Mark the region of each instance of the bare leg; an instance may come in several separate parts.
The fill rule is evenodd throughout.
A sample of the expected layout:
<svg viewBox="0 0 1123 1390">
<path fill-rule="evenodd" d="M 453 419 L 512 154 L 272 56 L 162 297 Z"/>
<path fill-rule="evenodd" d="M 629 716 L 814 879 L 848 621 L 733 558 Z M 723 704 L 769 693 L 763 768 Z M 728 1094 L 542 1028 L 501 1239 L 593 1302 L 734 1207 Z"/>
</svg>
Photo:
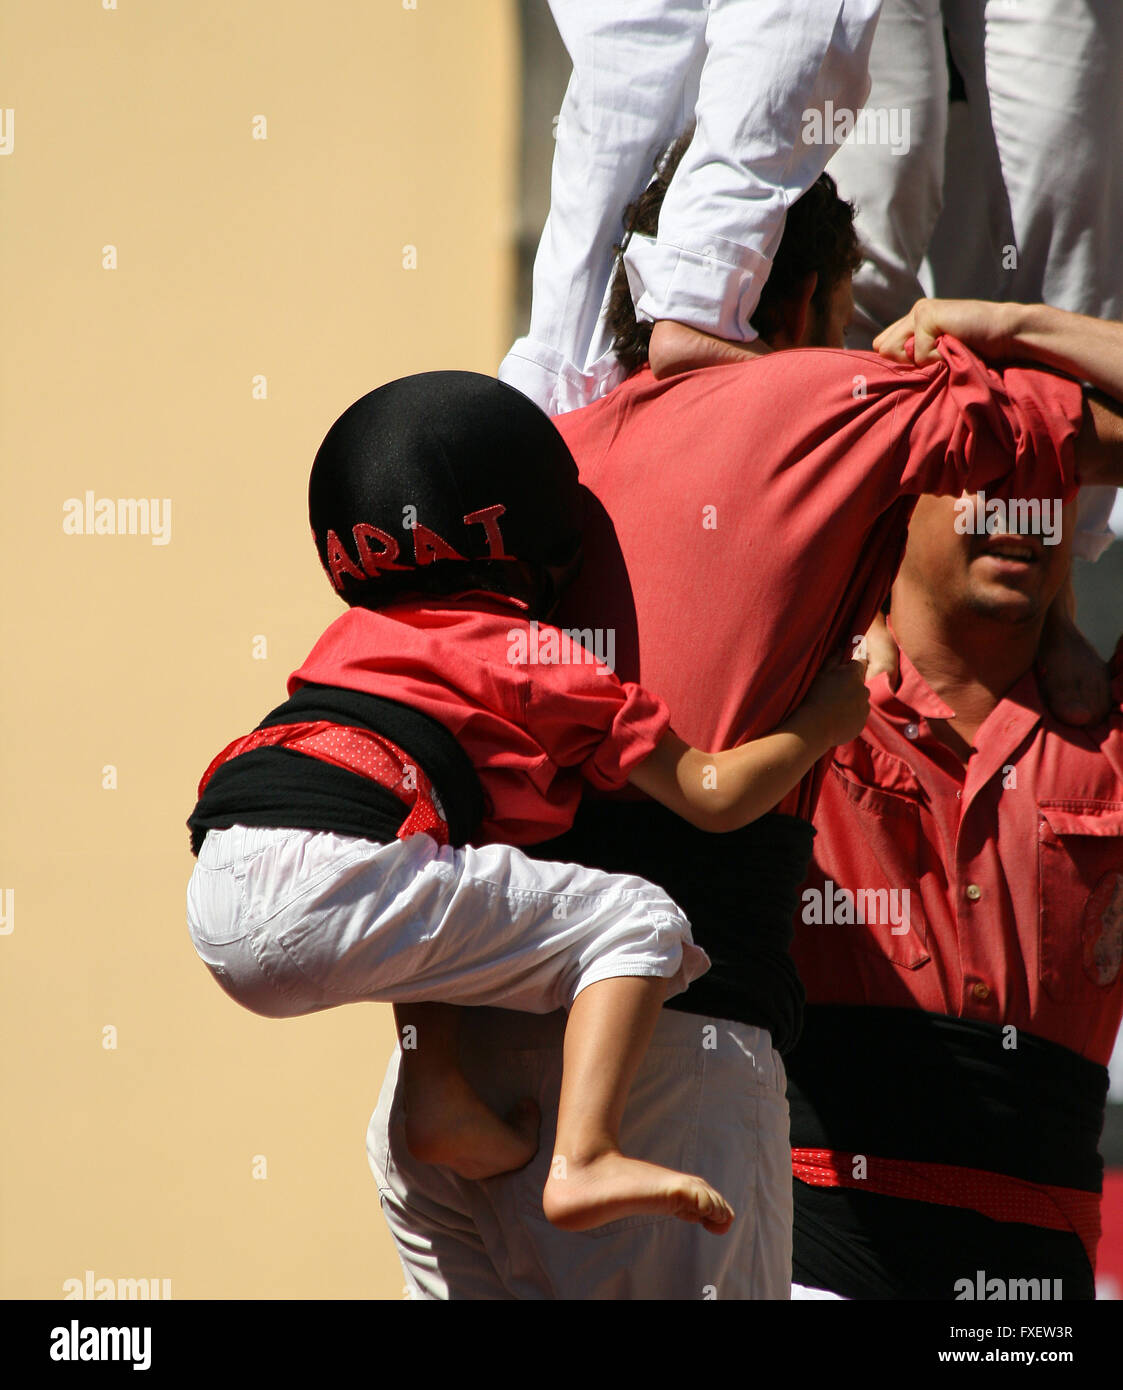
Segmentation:
<svg viewBox="0 0 1123 1390">
<path fill-rule="evenodd" d="M 726 1232 L 735 1214 L 722 1197 L 702 1179 L 621 1155 L 618 1136 L 629 1089 L 649 1043 L 666 993 L 662 979 L 623 977 L 593 983 L 578 995 L 570 1012 L 564 1043 L 564 1064 L 555 1150 L 543 1197 L 544 1213 L 553 1224 L 567 1230 L 584 1230 L 635 1214 L 666 1214 L 702 1224 L 706 1230 L 719 1234 Z"/>
<path fill-rule="evenodd" d="M 445 1165 L 464 1178 L 476 1180 L 519 1169 L 528 1163 L 538 1149 L 539 1108 L 531 1098 L 519 1101 L 502 1120 L 477 1094 L 460 1070 L 458 1052 L 460 1008 L 452 1005 L 428 1003 L 394 1007 L 400 1042 L 406 1114 L 406 1138 L 411 1155 L 419 1161 Z"/>
</svg>

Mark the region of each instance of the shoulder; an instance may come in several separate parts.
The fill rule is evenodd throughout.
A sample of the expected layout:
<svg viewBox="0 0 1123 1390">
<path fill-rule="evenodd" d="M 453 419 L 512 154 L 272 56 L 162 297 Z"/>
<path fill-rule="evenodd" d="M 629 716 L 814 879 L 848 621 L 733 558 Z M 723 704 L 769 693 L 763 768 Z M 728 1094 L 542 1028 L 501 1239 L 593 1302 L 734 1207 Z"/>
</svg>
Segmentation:
<svg viewBox="0 0 1123 1390">
<path fill-rule="evenodd" d="M 1055 784 L 1057 794 L 1086 795 L 1088 786 L 1096 786 L 1095 794 L 1123 801 L 1123 673 L 1119 666 L 1119 649 L 1111 664 L 1111 705 L 1107 717 L 1096 725 L 1078 727 L 1062 723 L 1051 714 L 1043 692 L 1039 692 L 1041 710 L 1039 767 L 1043 778 Z"/>
</svg>

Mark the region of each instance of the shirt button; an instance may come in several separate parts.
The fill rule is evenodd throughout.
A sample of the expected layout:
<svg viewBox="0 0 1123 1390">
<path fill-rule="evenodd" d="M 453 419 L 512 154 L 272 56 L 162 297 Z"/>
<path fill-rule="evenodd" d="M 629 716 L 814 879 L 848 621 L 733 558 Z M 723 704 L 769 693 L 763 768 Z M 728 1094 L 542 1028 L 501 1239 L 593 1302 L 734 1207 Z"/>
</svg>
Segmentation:
<svg viewBox="0 0 1123 1390">
<path fill-rule="evenodd" d="M 988 985 L 979 981 L 972 988 L 972 992 L 975 998 L 980 1001 L 985 1001 L 990 995 L 991 991 Z"/>
<path fill-rule="evenodd" d="M 962 791 L 957 789 L 956 794 L 956 799 L 961 801 L 962 795 Z"/>
<path fill-rule="evenodd" d="M 905 727 L 904 732 L 907 738 L 911 740 L 917 739 L 919 735 L 919 726 L 915 723 L 910 722 Z"/>
<path fill-rule="evenodd" d="M 972 883 L 967 886 L 966 891 L 967 898 L 972 901 L 976 901 L 980 899 L 982 895 L 982 891 L 979 885 Z"/>
</svg>

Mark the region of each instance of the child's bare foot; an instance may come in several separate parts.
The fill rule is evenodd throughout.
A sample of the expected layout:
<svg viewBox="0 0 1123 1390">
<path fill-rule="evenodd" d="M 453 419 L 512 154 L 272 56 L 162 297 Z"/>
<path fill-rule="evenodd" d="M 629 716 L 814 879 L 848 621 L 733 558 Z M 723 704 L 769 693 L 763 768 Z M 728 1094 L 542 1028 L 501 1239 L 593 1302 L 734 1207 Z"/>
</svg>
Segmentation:
<svg viewBox="0 0 1123 1390">
<path fill-rule="evenodd" d="M 445 1165 L 465 1179 L 479 1180 L 524 1167 L 537 1152 L 540 1115 L 534 1099 L 526 1098 L 516 1103 L 503 1120 L 484 1103 L 460 1072 L 453 1070 L 436 1078 L 427 1075 L 424 1086 L 406 1087 L 406 1140 L 411 1155 L 419 1161 Z"/>
<path fill-rule="evenodd" d="M 543 1197 L 544 1214 L 555 1225 L 566 1230 L 581 1231 L 634 1215 L 664 1214 L 700 1224 L 714 1234 L 726 1234 L 735 1214 L 724 1198 L 700 1178 L 624 1156 L 616 1152 L 607 1152 L 581 1164 L 555 1153 Z"/>
<path fill-rule="evenodd" d="M 648 347 L 648 360 L 654 377 L 660 380 L 673 375 L 698 368 L 750 360 L 770 350 L 759 340 L 740 344 L 717 338 L 672 320 L 661 320 L 654 323 Z"/>
</svg>

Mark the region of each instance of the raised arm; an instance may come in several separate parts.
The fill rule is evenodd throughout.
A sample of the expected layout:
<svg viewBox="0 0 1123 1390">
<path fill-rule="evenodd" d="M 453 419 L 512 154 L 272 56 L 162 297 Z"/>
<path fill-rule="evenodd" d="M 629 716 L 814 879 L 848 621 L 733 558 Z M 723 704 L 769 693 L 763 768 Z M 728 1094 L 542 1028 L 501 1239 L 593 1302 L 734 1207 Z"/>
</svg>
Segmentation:
<svg viewBox="0 0 1123 1390">
<path fill-rule="evenodd" d="M 979 300 L 918 300 L 908 314 L 887 328 L 874 341 L 875 349 L 894 360 L 922 365 L 937 359 L 937 339 L 944 333 L 954 336 L 989 362 L 1026 362 L 1057 369 L 1096 388 L 1088 394 L 1083 427 L 1077 442 L 1077 464 L 1081 483 L 1123 486 L 1123 323 L 1092 318 L 1043 305 L 999 304 Z"/>
<path fill-rule="evenodd" d="M 710 753 L 691 747 L 669 729 L 650 756 L 632 770 L 629 781 L 699 829 L 715 833 L 735 830 L 773 809 L 828 750 L 857 736 L 868 714 L 868 695 L 863 680 L 867 663 L 857 659 L 823 670 L 794 714 L 770 734 L 724 752 Z"/>
<path fill-rule="evenodd" d="M 1123 323 L 1098 319 L 1068 312 L 1043 305 L 1006 305 L 1009 315 L 1009 353 L 1015 360 L 1030 361 L 1057 368 L 1094 386 L 1117 402 L 1123 402 Z"/>
<path fill-rule="evenodd" d="M 1031 362 L 1058 369 L 1090 384 L 1123 403 L 1123 323 L 1098 319 L 1047 306 L 968 300 L 922 299 L 903 317 L 887 328 L 873 342 L 877 351 L 898 361 L 921 365 L 937 359 L 936 341 L 941 334 L 950 333 L 986 360 Z M 914 340 L 911 357 L 905 346 L 911 336 Z"/>
</svg>

